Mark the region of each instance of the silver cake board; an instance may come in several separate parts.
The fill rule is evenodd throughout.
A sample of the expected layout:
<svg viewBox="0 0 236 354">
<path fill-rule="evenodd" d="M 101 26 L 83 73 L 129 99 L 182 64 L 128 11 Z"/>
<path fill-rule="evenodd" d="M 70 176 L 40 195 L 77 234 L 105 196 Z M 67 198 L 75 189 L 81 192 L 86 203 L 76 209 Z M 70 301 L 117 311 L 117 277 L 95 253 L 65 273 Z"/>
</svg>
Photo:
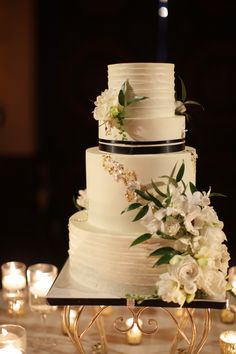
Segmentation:
<svg viewBox="0 0 236 354">
<path fill-rule="evenodd" d="M 63 306 L 69 305 L 74 306 L 79 306 L 83 305 L 90 306 L 98 306 L 102 305 L 107 306 L 129 306 L 130 302 L 126 298 L 122 298 L 109 294 L 100 292 L 86 288 L 86 286 L 77 288 L 70 276 L 69 271 L 69 260 L 67 260 L 62 269 L 59 273 L 55 281 L 47 295 L 47 300 L 50 305 Z M 210 300 L 202 299 L 198 299 L 184 305 L 183 307 L 192 308 L 199 308 L 222 309 L 226 308 L 227 300 L 225 299 L 221 301 Z M 152 299 L 150 300 L 146 300 L 140 303 L 136 301 L 132 305 L 143 307 L 145 306 L 154 307 L 181 307 L 176 303 L 168 303 L 160 300 Z"/>
</svg>

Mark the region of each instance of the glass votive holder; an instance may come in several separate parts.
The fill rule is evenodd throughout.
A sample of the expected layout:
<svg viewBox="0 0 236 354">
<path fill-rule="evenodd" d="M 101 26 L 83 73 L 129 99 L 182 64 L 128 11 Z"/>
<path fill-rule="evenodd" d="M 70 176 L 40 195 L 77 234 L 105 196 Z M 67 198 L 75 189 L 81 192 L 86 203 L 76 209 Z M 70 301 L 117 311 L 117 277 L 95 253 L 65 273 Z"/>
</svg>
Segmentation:
<svg viewBox="0 0 236 354">
<path fill-rule="evenodd" d="M 19 325 L 9 324 L 2 324 L 4 325 L 0 325 L 0 354 L 26 354 L 26 332 L 25 328 Z"/>
<path fill-rule="evenodd" d="M 1 268 L 2 276 L 2 280 L 3 300 L 7 302 L 8 308 L 8 313 L 12 314 L 22 315 L 25 311 L 25 305 L 27 294 L 26 271 L 26 267 L 24 263 L 11 261 L 6 263 L 2 264 Z"/>
<path fill-rule="evenodd" d="M 232 331 L 228 330 L 229 331 L 222 332 L 220 335 L 219 340 L 221 352 L 221 354 L 236 354 L 236 331 Z"/>
<path fill-rule="evenodd" d="M 47 301 L 46 297 L 58 274 L 58 270 L 56 266 L 51 264 L 43 263 L 38 263 L 28 267 L 27 272 L 27 277 L 29 293 L 29 304 L 32 311 L 43 313 L 48 313 L 53 311 L 57 309 L 57 306 L 50 306 Z"/>
<path fill-rule="evenodd" d="M 142 333 L 140 329 L 142 325 L 142 322 L 139 318 L 138 322 L 139 326 L 135 323 L 133 318 L 129 318 L 126 322 L 126 324 L 129 328 L 129 329 L 126 333 L 127 343 L 133 345 L 137 345 L 141 343 L 142 339 Z"/>
</svg>

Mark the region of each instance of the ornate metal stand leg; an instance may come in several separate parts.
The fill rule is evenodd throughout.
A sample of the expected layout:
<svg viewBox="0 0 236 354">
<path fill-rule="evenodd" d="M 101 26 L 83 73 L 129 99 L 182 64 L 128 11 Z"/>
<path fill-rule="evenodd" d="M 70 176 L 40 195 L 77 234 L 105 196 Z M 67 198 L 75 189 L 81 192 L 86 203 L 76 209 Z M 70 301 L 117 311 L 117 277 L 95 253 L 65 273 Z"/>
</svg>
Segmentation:
<svg viewBox="0 0 236 354">
<path fill-rule="evenodd" d="M 82 313 L 84 309 L 84 306 L 82 306 L 78 307 L 78 310 L 76 318 L 73 324 L 73 326 L 71 326 L 70 321 L 70 310 L 71 310 L 70 306 L 65 306 L 63 315 L 64 327 L 66 330 L 68 335 L 80 354 L 86 354 L 84 350 L 82 345 L 81 340 L 83 333 L 80 335 L 78 335 L 79 325 L 79 320 Z"/>
<path fill-rule="evenodd" d="M 82 331 L 80 327 L 81 321 L 80 322 L 81 316 L 85 308 L 85 306 L 78 307 L 77 312 L 76 318 L 71 326 L 70 320 L 70 316 L 71 306 L 65 306 L 63 316 L 64 327 L 68 335 L 73 343 L 77 349 L 79 354 L 86 354 L 86 353 L 82 344 L 82 338 L 91 327 L 96 323 L 97 329 L 98 329 L 99 337 L 100 341 L 99 346 L 96 346 L 96 354 L 107 354 L 107 344 L 106 337 L 103 320 L 101 316 L 102 311 L 105 309 L 98 306 L 92 307 L 93 311 L 91 320 Z"/>
</svg>

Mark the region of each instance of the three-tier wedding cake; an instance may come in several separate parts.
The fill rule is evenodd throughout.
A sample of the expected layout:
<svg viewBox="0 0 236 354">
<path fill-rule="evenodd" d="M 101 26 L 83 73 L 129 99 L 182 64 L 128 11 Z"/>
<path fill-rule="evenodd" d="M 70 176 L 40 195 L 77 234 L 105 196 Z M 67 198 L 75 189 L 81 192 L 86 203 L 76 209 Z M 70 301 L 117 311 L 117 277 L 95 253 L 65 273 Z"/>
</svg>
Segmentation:
<svg viewBox="0 0 236 354">
<path fill-rule="evenodd" d="M 202 295 L 218 299 L 224 297 L 226 286 L 225 278 L 229 260 L 222 223 L 210 204 L 210 193 L 198 192 L 196 186 L 196 152 L 194 148 L 185 146 L 186 120 L 185 114 L 186 104 L 175 99 L 175 79 L 174 64 L 166 63 L 124 63 L 108 65 L 108 88 L 97 97 L 93 114 L 99 125 L 99 146 L 86 149 L 86 191 L 81 191 L 77 201 L 83 209 L 72 215 L 69 221 L 69 260 L 70 274 L 75 284 L 85 286 L 93 292 L 101 292 L 120 297 L 131 296 L 160 298 L 166 301 L 172 301 L 182 304 Z"/>
</svg>

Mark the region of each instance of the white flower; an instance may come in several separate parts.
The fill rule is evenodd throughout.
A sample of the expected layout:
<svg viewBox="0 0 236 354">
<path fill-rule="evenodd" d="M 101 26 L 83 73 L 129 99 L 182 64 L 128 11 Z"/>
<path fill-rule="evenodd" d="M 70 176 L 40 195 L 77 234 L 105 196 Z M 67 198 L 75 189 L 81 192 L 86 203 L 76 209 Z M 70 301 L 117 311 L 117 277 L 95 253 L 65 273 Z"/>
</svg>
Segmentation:
<svg viewBox="0 0 236 354">
<path fill-rule="evenodd" d="M 176 278 L 183 287 L 186 294 L 193 294 L 196 292 L 197 288 L 196 282 L 199 275 L 199 267 L 195 259 L 189 255 L 185 256 L 176 255 L 171 259 L 170 264 L 170 271 Z"/>
<path fill-rule="evenodd" d="M 160 279 L 157 281 L 156 285 L 158 294 L 162 299 L 163 300 L 167 302 L 173 302 L 177 303 L 181 306 L 183 305 L 186 299 L 186 297 L 183 291 L 181 290 L 179 281 L 172 275 L 167 272 L 160 275 Z"/>
<path fill-rule="evenodd" d="M 226 241 L 226 236 L 222 229 L 217 227 L 207 226 L 209 227 L 204 228 L 201 233 L 205 238 L 205 243 L 209 245 L 210 247 L 214 247 L 214 246 Z"/>
<path fill-rule="evenodd" d="M 118 93 L 116 90 L 112 89 L 106 89 L 106 90 L 102 92 L 100 96 L 98 96 L 95 102 L 95 106 L 96 106 L 93 112 L 95 120 L 99 120 L 106 121 L 111 121 L 114 117 L 114 109 L 117 110 L 117 114 L 118 112 L 118 104 L 119 106 L 118 99 Z"/>
<path fill-rule="evenodd" d="M 203 268 L 205 269 L 202 269 L 201 275 L 198 280 L 198 284 L 199 288 L 206 292 L 207 295 L 211 298 L 217 300 L 226 298 L 225 297 L 226 287 L 227 283 L 224 274 L 220 271 L 213 269 Z"/>
<path fill-rule="evenodd" d="M 175 218 L 171 216 L 168 216 L 164 224 L 164 233 L 170 236 L 175 236 L 178 232 L 180 228 L 180 224 L 178 220 Z"/>
<path fill-rule="evenodd" d="M 201 208 L 198 206 L 192 206 L 191 210 L 190 211 L 186 216 L 184 221 L 184 225 L 185 225 L 187 231 L 191 233 L 192 235 L 197 236 L 199 235 L 199 232 L 198 225 L 195 224 L 195 220 L 201 213 Z"/>
<path fill-rule="evenodd" d="M 76 202 L 80 208 L 81 207 L 87 209 L 88 207 L 88 200 L 87 191 L 86 189 L 84 190 L 79 190 L 79 194 L 76 200 Z"/>
<path fill-rule="evenodd" d="M 207 194 L 206 192 L 201 193 L 200 191 L 196 191 L 191 195 L 189 196 L 188 200 L 189 204 L 196 205 L 204 207 L 205 206 L 210 205 L 210 200 L 209 196 L 210 192 L 209 190 Z"/>
<path fill-rule="evenodd" d="M 156 233 L 157 230 L 164 230 L 164 225 L 162 221 L 157 219 L 153 213 L 150 207 L 147 213 L 141 220 L 142 223 L 147 229 L 150 233 Z"/>
</svg>

